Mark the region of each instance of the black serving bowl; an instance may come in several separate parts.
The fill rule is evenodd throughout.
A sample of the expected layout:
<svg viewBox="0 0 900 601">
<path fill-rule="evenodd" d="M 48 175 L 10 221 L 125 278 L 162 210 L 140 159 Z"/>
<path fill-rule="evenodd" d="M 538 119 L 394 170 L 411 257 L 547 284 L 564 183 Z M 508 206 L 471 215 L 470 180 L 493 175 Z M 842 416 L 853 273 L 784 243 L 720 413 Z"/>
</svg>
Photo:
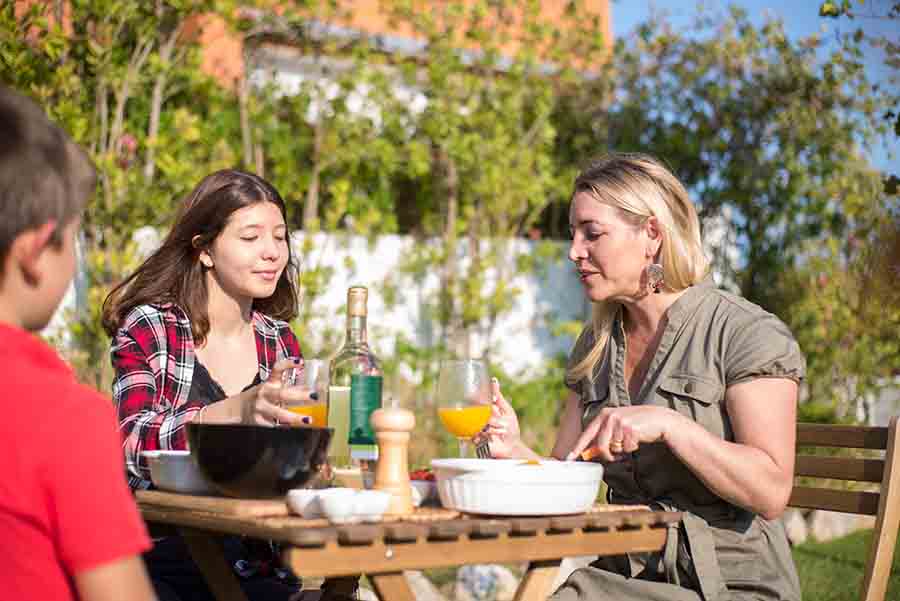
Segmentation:
<svg viewBox="0 0 900 601">
<path fill-rule="evenodd" d="M 236 424 L 206 424 L 188 423 L 187 427 L 191 454 L 204 476 L 223 494 L 234 497 L 257 498 L 282 496 L 290 489 L 304 487 L 326 463 L 328 446 L 334 430 L 328 428 L 298 427 L 276 427 Z"/>
</svg>

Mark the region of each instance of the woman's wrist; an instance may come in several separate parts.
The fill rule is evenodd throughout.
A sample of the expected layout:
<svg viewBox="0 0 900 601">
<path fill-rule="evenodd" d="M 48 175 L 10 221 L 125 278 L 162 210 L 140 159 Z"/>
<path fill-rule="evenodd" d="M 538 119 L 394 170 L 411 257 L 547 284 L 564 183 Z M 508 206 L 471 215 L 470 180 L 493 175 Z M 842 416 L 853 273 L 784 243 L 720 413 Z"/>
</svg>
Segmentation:
<svg viewBox="0 0 900 601">
<path fill-rule="evenodd" d="M 521 438 L 518 438 L 513 445 L 513 451 L 512 456 L 513 458 L 529 460 L 534 459 L 541 459 L 541 456 L 527 446 Z"/>
</svg>

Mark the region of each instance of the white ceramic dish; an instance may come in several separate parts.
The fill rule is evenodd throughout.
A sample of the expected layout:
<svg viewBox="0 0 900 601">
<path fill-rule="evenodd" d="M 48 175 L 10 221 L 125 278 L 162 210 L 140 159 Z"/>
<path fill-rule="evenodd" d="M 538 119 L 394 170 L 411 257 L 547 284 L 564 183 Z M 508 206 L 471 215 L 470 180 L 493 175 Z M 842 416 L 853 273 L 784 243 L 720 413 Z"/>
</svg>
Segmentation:
<svg viewBox="0 0 900 601">
<path fill-rule="evenodd" d="M 467 513 L 497 515 L 562 515 L 583 513 L 589 509 L 596 500 L 603 474 L 603 467 L 597 463 L 579 462 L 541 461 L 537 464 L 519 460 L 471 459 L 437 459 L 430 462 L 436 476 L 438 494 L 444 507 Z"/>
<path fill-rule="evenodd" d="M 378 490 L 360 490 L 343 487 L 317 490 L 307 489 L 293 489 L 286 494 L 286 501 L 291 511 L 308 519 L 325 517 L 334 524 L 350 524 L 362 522 L 376 522 L 381 520 L 390 503 L 391 493 Z"/>
<path fill-rule="evenodd" d="M 318 494 L 322 491 L 313 489 L 292 489 L 287 492 L 285 500 L 290 510 L 294 513 L 308 519 L 323 518 L 322 508 L 318 500 Z"/>
<path fill-rule="evenodd" d="M 158 489 L 186 494 L 201 495 L 216 495 L 217 493 L 214 487 L 206 480 L 193 460 L 189 451 L 170 451 L 157 450 L 141 452 L 148 462 L 151 475 L 151 480 Z"/>
</svg>

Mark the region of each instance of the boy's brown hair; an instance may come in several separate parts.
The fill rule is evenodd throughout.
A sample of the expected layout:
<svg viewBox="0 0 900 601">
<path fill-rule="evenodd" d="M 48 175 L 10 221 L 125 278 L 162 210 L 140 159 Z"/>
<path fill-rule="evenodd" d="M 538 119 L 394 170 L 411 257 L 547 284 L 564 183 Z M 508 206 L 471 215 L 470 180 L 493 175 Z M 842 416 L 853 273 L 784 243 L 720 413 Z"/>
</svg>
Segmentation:
<svg viewBox="0 0 900 601">
<path fill-rule="evenodd" d="M 61 242 L 62 229 L 80 214 L 96 185 L 96 172 L 86 153 L 70 139 L 63 130 L 49 121 L 44 112 L 36 103 L 0 84 L 0 277 L 8 253 L 13 242 L 21 233 L 50 222 L 55 222 L 56 227 L 50 241 L 58 247 Z"/>
</svg>

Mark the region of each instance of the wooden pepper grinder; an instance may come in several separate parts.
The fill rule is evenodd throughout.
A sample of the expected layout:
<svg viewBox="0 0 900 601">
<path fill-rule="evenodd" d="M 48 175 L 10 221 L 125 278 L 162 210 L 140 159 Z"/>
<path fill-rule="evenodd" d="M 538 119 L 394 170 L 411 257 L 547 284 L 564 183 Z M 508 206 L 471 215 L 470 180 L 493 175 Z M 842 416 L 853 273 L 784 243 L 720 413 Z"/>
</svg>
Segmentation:
<svg viewBox="0 0 900 601">
<path fill-rule="evenodd" d="M 375 476 L 374 488 L 392 493 L 392 498 L 386 513 L 392 515 L 403 515 L 412 513 L 413 509 L 408 468 L 408 449 L 410 434 L 415 424 L 415 418 L 411 411 L 394 407 L 385 407 L 372 412 L 370 420 L 374 430 L 379 452 Z"/>
</svg>

